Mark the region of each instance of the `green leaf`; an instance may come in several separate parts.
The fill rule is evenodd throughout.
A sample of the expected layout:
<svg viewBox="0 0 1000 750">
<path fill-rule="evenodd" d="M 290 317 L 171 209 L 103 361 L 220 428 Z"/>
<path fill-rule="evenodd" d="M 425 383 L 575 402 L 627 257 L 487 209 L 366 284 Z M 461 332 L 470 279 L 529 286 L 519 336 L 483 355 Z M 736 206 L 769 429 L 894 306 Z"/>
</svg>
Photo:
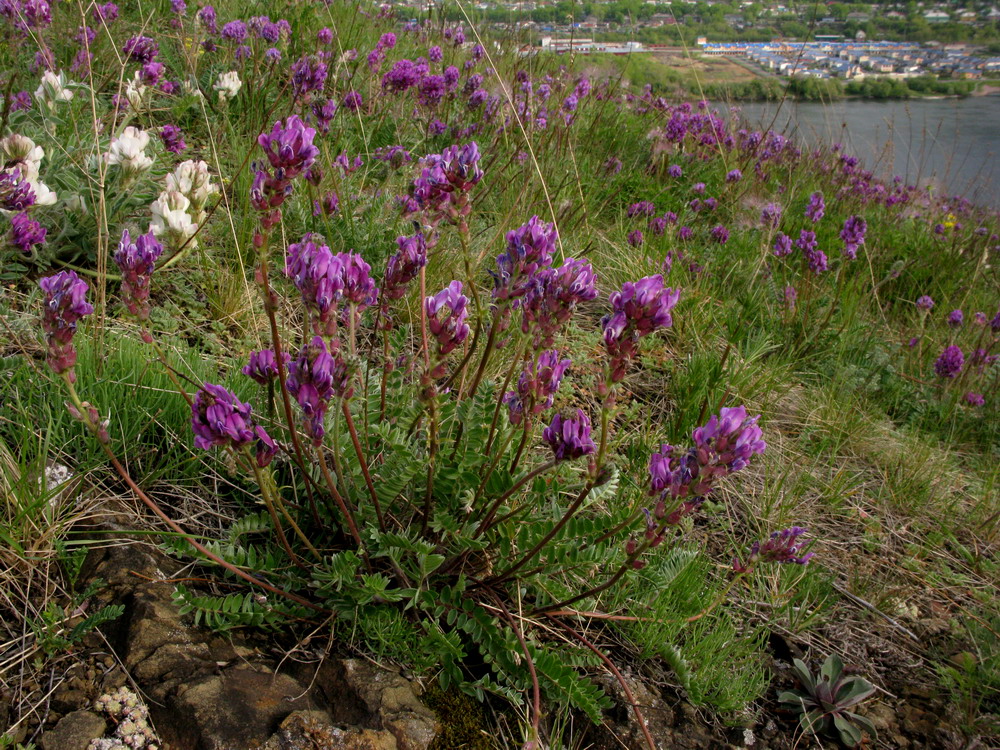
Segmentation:
<svg viewBox="0 0 1000 750">
<path fill-rule="evenodd" d="M 825 678 L 831 685 L 837 682 L 840 678 L 843 672 L 843 664 L 840 658 L 835 654 L 830 654 L 821 666 L 820 673 L 821 677 Z"/>
<path fill-rule="evenodd" d="M 855 747 L 861 742 L 862 736 L 861 730 L 845 717 L 840 715 L 834 714 L 833 721 L 843 743 L 849 747 Z"/>
<path fill-rule="evenodd" d="M 860 677 L 852 677 L 845 681 L 838 690 L 835 698 L 835 702 L 838 708 L 847 708 L 856 705 L 869 697 L 876 692 L 875 687 L 866 680 Z"/>
<path fill-rule="evenodd" d="M 803 686 L 808 692 L 813 693 L 816 687 L 815 679 L 805 663 L 796 657 L 793 661 L 793 669 Z"/>
</svg>

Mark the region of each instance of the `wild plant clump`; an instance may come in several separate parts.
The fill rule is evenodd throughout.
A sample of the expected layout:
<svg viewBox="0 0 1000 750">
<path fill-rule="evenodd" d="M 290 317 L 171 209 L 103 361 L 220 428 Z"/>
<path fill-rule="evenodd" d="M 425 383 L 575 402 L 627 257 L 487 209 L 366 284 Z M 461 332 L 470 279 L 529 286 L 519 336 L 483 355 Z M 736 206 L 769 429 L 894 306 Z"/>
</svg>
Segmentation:
<svg viewBox="0 0 1000 750">
<path fill-rule="evenodd" d="M 175 553 L 213 564 L 243 590 L 216 598 L 178 585 L 175 601 L 198 621 L 220 629 L 325 624 L 353 644 L 480 698 L 489 693 L 530 707 L 526 747 L 537 742 L 542 697 L 599 720 L 609 698 L 583 674 L 606 669 L 628 687 L 615 662 L 584 630 L 595 622 L 613 638 L 658 616 L 673 564 L 697 545 L 707 511 L 752 517 L 726 492 L 757 471 L 768 448 L 752 372 L 770 354 L 809 361 L 811 378 L 847 329 L 859 349 L 858 388 L 873 390 L 865 316 L 891 318 L 910 334 L 915 299 L 919 335 L 888 353 L 911 378 L 899 390 L 923 411 L 938 403 L 981 426 L 996 384 L 997 317 L 955 309 L 939 326 L 930 313 L 938 287 L 878 236 L 903 223 L 939 243 L 953 242 L 955 265 L 985 273 L 997 239 L 987 230 L 923 226 L 945 210 L 973 222 L 973 208 L 898 182 L 884 184 L 838 147 L 805 154 L 780 133 L 755 131 L 701 103 L 671 103 L 650 89 L 638 92 L 516 55 L 460 26 L 396 20 L 390 11 L 325 4 L 297 4 L 280 19 L 173 1 L 165 24 L 128 23 L 128 10 L 110 2 L 73 17 L 67 4 L 11 1 L 6 34 L 52 41 L 38 53 L 38 91 L 4 94 L 0 207 L 11 220 L 0 254 L 0 279 L 38 278 L 46 362 L 68 396 L 68 413 L 89 431 L 120 478 L 172 532 L 163 543 Z M 137 481 L 122 449 L 122 419 L 79 368 L 81 330 L 104 347 L 103 326 L 118 311 L 147 359 L 159 362 L 189 414 L 188 445 L 257 505 L 217 539 L 196 536 Z M 205 330 L 226 320 L 226 273 L 251 294 L 254 349 L 225 330 L 227 371 L 208 378 L 183 372 L 166 353 L 178 296 L 200 294 L 193 327 Z M 762 569 L 810 572 L 811 540 L 805 529 L 768 518 L 749 550 L 722 553 L 720 596 L 674 617 L 681 626 L 696 622 Z M 586 163 L 569 192 L 546 181 L 542 166 L 565 168 L 568 154 Z M 648 415 L 643 386 L 670 404 Z M 654 643 L 658 656 L 677 657 L 670 643 Z M 92 144 L 81 143 L 81 122 L 92 128 Z M 192 294 L 189 277 L 207 282 Z"/>
</svg>

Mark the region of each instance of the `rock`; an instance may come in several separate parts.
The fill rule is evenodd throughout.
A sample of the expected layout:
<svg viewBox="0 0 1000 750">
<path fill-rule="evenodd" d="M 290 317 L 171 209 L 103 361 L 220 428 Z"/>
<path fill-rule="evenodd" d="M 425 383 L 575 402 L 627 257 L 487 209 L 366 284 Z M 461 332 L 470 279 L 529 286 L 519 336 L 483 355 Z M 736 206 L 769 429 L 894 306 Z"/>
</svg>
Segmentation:
<svg viewBox="0 0 1000 750">
<path fill-rule="evenodd" d="M 438 727 L 435 714 L 420 701 L 418 687 L 401 675 L 360 660 L 347 659 L 343 660 L 327 660 L 318 672 L 316 681 L 331 708 L 334 721 L 342 724 L 366 726 L 374 729 L 387 730 L 396 738 L 398 750 L 427 750 L 436 735 Z"/>
<path fill-rule="evenodd" d="M 307 688 L 288 675 L 255 670 L 249 666 L 240 665 L 181 686 L 165 711 L 151 707 L 155 726 L 160 730 L 163 740 L 178 750 L 193 748 L 200 750 L 245 750 L 263 745 L 278 728 L 281 721 L 294 711 L 317 708 L 310 697 L 306 696 Z"/>
<path fill-rule="evenodd" d="M 393 733 L 385 730 L 355 729 L 342 729 L 332 726 L 325 712 L 307 711 L 295 711 L 283 721 L 279 730 L 264 746 L 262 750 L 314 750 L 318 747 L 322 750 L 399 750 Z"/>
<path fill-rule="evenodd" d="M 647 744 L 634 710 L 618 680 L 610 674 L 603 674 L 597 681 L 615 702 L 615 706 L 607 712 L 605 724 L 595 730 L 594 747 L 603 750 L 625 747 L 646 748 Z M 664 702 L 660 695 L 651 690 L 641 679 L 626 675 L 624 678 L 635 701 L 639 706 L 646 726 L 658 749 L 701 746 L 684 744 L 683 740 L 692 738 L 677 735 L 672 728 L 675 721 L 674 711 Z M 682 703 L 682 711 L 689 706 Z"/>
<path fill-rule="evenodd" d="M 88 696 L 84 691 L 76 689 L 66 689 L 58 692 L 54 695 L 50 704 L 51 709 L 65 714 L 65 713 L 74 711 L 88 705 Z"/>
<path fill-rule="evenodd" d="M 44 733 L 41 742 L 44 750 L 86 750 L 93 739 L 103 738 L 107 727 L 106 721 L 100 716 L 89 711 L 79 710 L 68 714 L 61 719 L 54 728 Z"/>
</svg>

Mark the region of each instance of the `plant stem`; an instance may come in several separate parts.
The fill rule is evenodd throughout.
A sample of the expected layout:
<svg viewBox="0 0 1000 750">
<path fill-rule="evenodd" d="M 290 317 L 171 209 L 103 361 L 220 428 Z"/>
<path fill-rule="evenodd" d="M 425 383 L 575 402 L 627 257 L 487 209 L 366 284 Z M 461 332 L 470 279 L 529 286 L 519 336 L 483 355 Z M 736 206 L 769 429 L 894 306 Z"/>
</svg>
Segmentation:
<svg viewBox="0 0 1000 750">
<path fill-rule="evenodd" d="M 349 431 L 355 451 L 357 455 L 365 481 L 369 491 L 376 513 L 380 530 L 384 532 L 385 528 L 384 518 L 380 504 L 369 470 L 364 452 L 360 443 L 350 410 L 347 398 L 341 400 L 342 409 Z"/>
<path fill-rule="evenodd" d="M 482 535 L 490 526 L 491 522 L 499 509 L 505 501 L 526 484 L 538 476 L 552 468 L 558 463 L 554 458 L 530 471 L 514 483 L 514 485 L 499 497 L 490 508 L 485 517 L 479 526 L 472 539 L 475 539 Z"/>
</svg>

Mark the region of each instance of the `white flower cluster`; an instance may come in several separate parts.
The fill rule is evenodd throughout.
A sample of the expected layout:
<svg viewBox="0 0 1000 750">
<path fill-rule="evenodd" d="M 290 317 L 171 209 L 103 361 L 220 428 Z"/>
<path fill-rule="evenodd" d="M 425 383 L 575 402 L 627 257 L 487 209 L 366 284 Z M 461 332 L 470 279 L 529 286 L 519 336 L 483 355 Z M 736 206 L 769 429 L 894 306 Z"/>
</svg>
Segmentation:
<svg viewBox="0 0 1000 750">
<path fill-rule="evenodd" d="M 50 112 L 54 111 L 58 102 L 70 102 L 73 98 L 74 92 L 67 87 L 77 84 L 67 80 L 64 72 L 54 73 L 50 70 L 46 70 L 43 75 L 39 86 L 34 93 L 37 100 L 47 106 Z"/>
<path fill-rule="evenodd" d="M 157 237 L 161 237 L 175 251 L 186 245 L 193 249 L 196 245 L 196 240 L 189 241 L 206 217 L 205 207 L 210 196 L 218 192 L 218 186 L 212 183 L 207 164 L 203 161 L 188 160 L 180 164 L 166 179 L 166 188 L 151 205 L 152 219 L 150 229 Z"/>
<path fill-rule="evenodd" d="M 220 74 L 214 87 L 218 92 L 220 102 L 225 102 L 235 98 L 242 86 L 242 83 L 236 71 L 232 71 Z"/>
<path fill-rule="evenodd" d="M 133 110 L 138 110 L 141 108 L 145 101 L 148 88 L 142 80 L 141 70 L 137 70 L 132 79 L 126 85 L 125 96 Z"/>
<path fill-rule="evenodd" d="M 21 178 L 27 180 L 30 185 L 35 196 L 34 206 L 45 206 L 54 204 L 57 198 L 56 193 L 39 180 L 39 173 L 41 162 L 44 157 L 44 149 L 36 145 L 31 138 L 18 134 L 12 134 L 0 140 L 0 157 L 5 169 L 16 167 L 19 171 Z"/>
<path fill-rule="evenodd" d="M 134 693 L 124 686 L 111 693 L 100 696 L 94 703 L 94 708 L 108 715 L 116 725 L 113 738 L 95 739 L 91 741 L 88 750 L 159 750 L 160 741 L 148 723 L 148 709 Z"/>
<path fill-rule="evenodd" d="M 195 223 L 200 224 L 206 219 L 205 208 L 209 197 L 219 192 L 218 186 L 211 182 L 211 176 L 206 162 L 202 160 L 188 160 L 178 165 L 173 173 L 166 176 L 166 188 L 168 192 L 174 191 L 182 194 L 190 201 Z"/>
<path fill-rule="evenodd" d="M 120 166 L 126 183 L 131 182 L 152 167 L 153 159 L 144 152 L 150 141 L 149 133 L 133 126 L 127 126 L 119 137 L 112 138 L 109 150 L 105 157 L 108 164 Z"/>
</svg>

